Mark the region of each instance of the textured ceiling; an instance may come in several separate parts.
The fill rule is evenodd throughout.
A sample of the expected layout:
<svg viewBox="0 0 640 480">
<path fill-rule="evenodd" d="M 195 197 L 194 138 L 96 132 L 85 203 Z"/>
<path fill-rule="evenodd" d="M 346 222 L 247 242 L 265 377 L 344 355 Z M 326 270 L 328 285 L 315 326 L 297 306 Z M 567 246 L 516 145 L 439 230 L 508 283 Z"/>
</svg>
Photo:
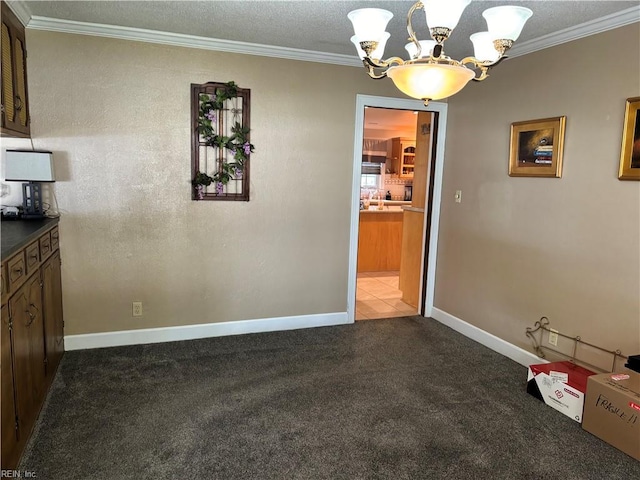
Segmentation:
<svg viewBox="0 0 640 480">
<path fill-rule="evenodd" d="M 414 1 L 319 1 L 315 0 L 297 1 L 121 1 L 23 1 L 32 15 L 84 22 L 132 27 L 213 38 L 348 55 L 355 55 L 355 49 L 349 40 L 353 32 L 346 13 L 357 8 L 376 7 L 392 11 L 394 15 L 387 29 L 391 34 L 385 55 L 407 57 L 404 47 L 407 38 L 406 27 L 406 14 Z M 445 53 L 457 59 L 473 53 L 469 35 L 487 28 L 481 14 L 486 8 L 506 4 L 523 5 L 533 10 L 534 14 L 525 27 L 518 42 L 529 40 L 639 5 L 639 1 L 557 1 L 553 0 L 521 1 L 473 1 L 464 12 L 459 25 L 445 44 Z M 414 27 L 420 39 L 429 39 L 423 10 L 414 14 Z"/>
</svg>

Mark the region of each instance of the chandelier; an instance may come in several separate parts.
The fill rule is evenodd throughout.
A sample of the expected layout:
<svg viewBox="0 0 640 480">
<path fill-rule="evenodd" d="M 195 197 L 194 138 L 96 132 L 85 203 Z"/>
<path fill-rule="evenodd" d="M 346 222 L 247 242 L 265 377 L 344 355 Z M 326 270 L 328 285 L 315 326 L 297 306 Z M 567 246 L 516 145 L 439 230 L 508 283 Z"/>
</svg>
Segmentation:
<svg viewBox="0 0 640 480">
<path fill-rule="evenodd" d="M 405 61 L 397 56 L 382 61 L 385 46 L 390 35 L 385 29 L 393 14 L 385 9 L 365 8 L 352 11 L 347 15 L 353 24 L 355 35 L 351 38 L 370 78 L 379 79 L 389 76 L 399 90 L 411 97 L 423 100 L 426 106 L 430 100 L 442 99 L 457 93 L 465 87 L 470 80 L 481 81 L 488 78 L 488 70 L 506 58 L 505 54 L 519 36 L 526 21 L 532 14 L 531 9 L 515 6 L 500 6 L 487 9 L 482 14 L 487 21 L 488 31 L 473 34 L 470 38 L 474 47 L 474 56 L 465 58 L 459 61 L 444 55 L 443 44 L 457 25 L 464 10 L 472 0 L 427 0 L 416 2 L 409 11 L 407 17 L 407 29 L 410 42 L 405 47 L 411 59 Z M 412 26 L 412 18 L 414 11 L 425 10 L 426 19 L 432 40 L 418 40 Z"/>
</svg>

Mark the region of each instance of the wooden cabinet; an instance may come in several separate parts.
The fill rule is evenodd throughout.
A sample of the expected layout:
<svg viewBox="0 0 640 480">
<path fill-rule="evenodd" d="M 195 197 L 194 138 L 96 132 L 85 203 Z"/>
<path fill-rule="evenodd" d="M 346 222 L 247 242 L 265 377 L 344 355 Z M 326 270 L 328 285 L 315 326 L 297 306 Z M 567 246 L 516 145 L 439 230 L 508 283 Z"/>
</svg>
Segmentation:
<svg viewBox="0 0 640 480">
<path fill-rule="evenodd" d="M 34 274 L 9 300 L 10 328 L 12 341 L 14 384 L 16 403 L 16 416 L 18 420 L 19 439 L 30 432 L 35 422 L 44 397 L 45 383 L 45 352 L 40 279 L 38 274 Z"/>
<path fill-rule="evenodd" d="M 33 428 L 64 351 L 60 255 L 58 248 L 58 238 L 57 227 L 53 227 L 33 239 L 2 263 L 3 283 L 2 312 L 1 331 L 1 412 L 2 420 L 1 469 L 15 469 Z M 51 242 L 54 229 L 56 242 Z"/>
<path fill-rule="evenodd" d="M 413 181 L 413 189 L 412 204 L 410 208 L 405 208 L 403 220 L 402 250 L 400 266 L 399 287 L 402 292 L 402 300 L 421 311 L 421 296 L 420 283 L 428 258 L 428 244 L 426 246 L 425 215 L 430 216 L 431 199 L 427 202 L 427 195 L 432 174 L 430 148 L 430 129 L 426 126 L 431 124 L 432 117 L 430 112 L 419 112 L 417 120 L 418 128 L 415 145 L 413 162 L 415 174 Z M 423 246 L 426 259 L 423 262 Z"/>
<path fill-rule="evenodd" d="M 20 453 L 18 447 L 18 429 L 15 403 L 11 345 L 11 330 L 7 304 L 1 305 L 1 330 L 0 334 L 1 346 L 0 368 L 1 372 L 1 425 L 2 467 L 3 469 L 15 466 L 18 462 Z"/>
<path fill-rule="evenodd" d="M 398 174 L 402 178 L 413 178 L 414 174 L 415 156 L 415 139 L 403 138 L 398 137 L 391 139 L 389 156 L 392 164 L 391 171 Z"/>
<path fill-rule="evenodd" d="M 4 1 L 1 1 L 1 78 L 2 82 L 1 95 L 2 106 L 1 111 L 1 136 L 30 137 L 30 120 L 29 116 L 27 82 L 26 62 L 25 29 L 18 19 Z"/>
<path fill-rule="evenodd" d="M 56 370 L 64 352 L 63 322 L 62 303 L 61 272 L 61 261 L 59 251 L 56 251 L 46 263 L 42 266 L 42 272 L 43 296 L 42 294 L 44 317 L 44 327 L 46 359 L 45 370 L 47 377 L 47 383 L 51 383 Z"/>
<path fill-rule="evenodd" d="M 424 210 L 411 208 L 413 209 L 405 209 L 403 215 L 403 226 L 399 281 L 399 288 L 402 292 L 402 300 L 418 310 L 420 299 L 420 279 L 422 260 L 422 247 L 424 223 Z"/>
<path fill-rule="evenodd" d="M 402 236 L 402 211 L 380 211 L 375 211 L 361 211 L 359 221 L 358 255 L 357 272 L 397 271 L 400 267 L 400 260 Z"/>
</svg>

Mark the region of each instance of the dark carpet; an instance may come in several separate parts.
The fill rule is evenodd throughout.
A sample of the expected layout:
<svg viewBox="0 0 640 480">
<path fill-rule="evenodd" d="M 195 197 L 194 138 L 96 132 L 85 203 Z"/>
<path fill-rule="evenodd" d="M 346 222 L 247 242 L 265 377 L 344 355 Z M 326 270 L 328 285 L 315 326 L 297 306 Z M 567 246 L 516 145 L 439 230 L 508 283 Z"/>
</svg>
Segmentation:
<svg viewBox="0 0 640 480">
<path fill-rule="evenodd" d="M 66 353 L 20 468 L 35 472 L 39 480 L 66 479 L 442 479 L 640 479 L 640 463 L 581 429 L 580 425 L 525 393 L 527 369 L 430 319 L 408 318 L 359 322 L 353 325 Z"/>
</svg>

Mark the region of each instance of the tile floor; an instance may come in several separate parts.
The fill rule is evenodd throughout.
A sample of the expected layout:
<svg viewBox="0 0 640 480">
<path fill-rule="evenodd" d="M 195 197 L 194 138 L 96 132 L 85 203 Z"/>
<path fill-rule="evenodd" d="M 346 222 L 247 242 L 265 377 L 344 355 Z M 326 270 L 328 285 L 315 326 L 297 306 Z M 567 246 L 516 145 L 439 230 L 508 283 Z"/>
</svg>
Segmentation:
<svg viewBox="0 0 640 480">
<path fill-rule="evenodd" d="M 402 293 L 398 288 L 399 276 L 399 272 L 376 272 L 358 273 L 357 278 L 356 307 L 356 320 L 374 319 L 415 315 L 418 311 L 401 300 Z"/>
</svg>

